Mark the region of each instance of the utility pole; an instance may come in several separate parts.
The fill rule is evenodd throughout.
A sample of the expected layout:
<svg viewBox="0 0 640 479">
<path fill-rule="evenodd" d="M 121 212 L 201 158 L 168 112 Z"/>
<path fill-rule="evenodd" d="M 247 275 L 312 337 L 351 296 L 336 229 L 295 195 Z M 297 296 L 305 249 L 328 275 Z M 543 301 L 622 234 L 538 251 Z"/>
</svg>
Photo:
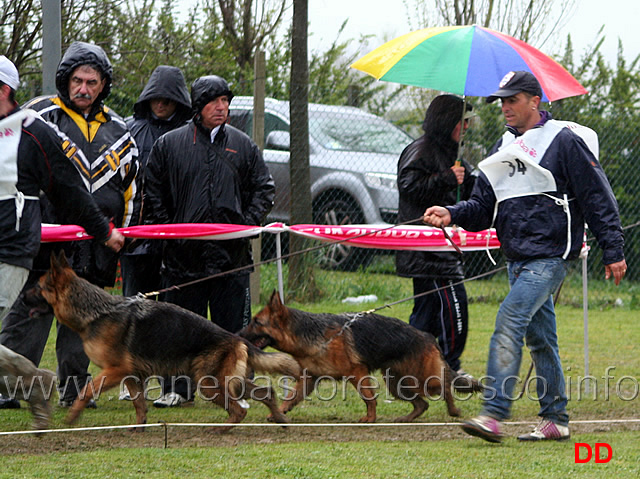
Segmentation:
<svg viewBox="0 0 640 479">
<path fill-rule="evenodd" d="M 61 5 L 60 0 L 42 0 L 42 12 L 43 38 L 42 61 L 43 72 L 42 89 L 44 95 L 56 94 L 55 77 L 57 69 L 61 56 Z"/>
</svg>

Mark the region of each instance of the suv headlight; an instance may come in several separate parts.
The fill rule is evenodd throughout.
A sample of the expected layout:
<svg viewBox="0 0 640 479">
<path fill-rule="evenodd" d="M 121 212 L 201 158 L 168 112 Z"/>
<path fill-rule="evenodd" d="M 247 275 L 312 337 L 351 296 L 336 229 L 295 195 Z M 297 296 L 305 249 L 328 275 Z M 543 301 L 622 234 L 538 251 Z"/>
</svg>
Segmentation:
<svg viewBox="0 0 640 479">
<path fill-rule="evenodd" d="M 365 181 L 367 185 L 372 188 L 383 189 L 381 188 L 390 189 L 397 189 L 397 175 L 393 174 L 383 173 L 365 173 Z"/>
</svg>

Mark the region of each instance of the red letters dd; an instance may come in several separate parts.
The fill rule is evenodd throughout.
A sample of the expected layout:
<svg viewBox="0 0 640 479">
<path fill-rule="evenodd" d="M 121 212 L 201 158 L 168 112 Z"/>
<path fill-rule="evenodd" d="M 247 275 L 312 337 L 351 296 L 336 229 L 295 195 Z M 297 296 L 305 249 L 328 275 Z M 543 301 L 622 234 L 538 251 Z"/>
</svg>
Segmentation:
<svg viewBox="0 0 640 479">
<path fill-rule="evenodd" d="M 575 457 L 575 463 L 586 463 L 590 461 L 594 455 L 592 447 L 587 443 L 575 443 L 574 447 Z M 595 443 L 595 463 L 607 463 L 611 460 L 613 455 L 611 446 L 607 443 Z M 587 453 L 586 458 L 582 459 L 580 457 L 580 449 L 586 449 Z M 604 448 L 608 451 L 606 457 L 602 457 L 600 453 L 600 448 Z"/>
</svg>

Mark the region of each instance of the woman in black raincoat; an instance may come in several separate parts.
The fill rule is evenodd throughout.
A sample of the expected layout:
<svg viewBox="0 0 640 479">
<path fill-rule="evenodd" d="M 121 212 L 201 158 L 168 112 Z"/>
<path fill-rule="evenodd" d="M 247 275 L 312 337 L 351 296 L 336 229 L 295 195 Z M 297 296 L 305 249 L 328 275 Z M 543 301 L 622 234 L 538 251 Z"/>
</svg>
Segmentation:
<svg viewBox="0 0 640 479">
<path fill-rule="evenodd" d="M 422 127 L 425 133 L 405 148 L 399 159 L 397 181 L 399 192 L 398 222 L 404 222 L 421 217 L 427 205 L 451 205 L 456 203 L 458 195 L 464 200 L 469 198 L 475 181 L 471 165 L 461 159 L 461 166 L 456 166 L 461 129 L 467 127 L 472 107 L 466 103 L 464 126 L 462 122 L 463 100 L 455 95 L 440 95 L 433 100 L 427 110 Z M 440 289 L 436 292 L 416 298 L 410 320 L 410 324 L 436 337 L 446 360 L 453 370 L 462 374 L 460 358 L 465 346 L 468 327 L 467 294 L 463 284 L 455 284 L 464 278 L 462 257 L 455 252 L 397 251 L 396 268 L 398 276 L 413 278 L 414 294 Z"/>
</svg>

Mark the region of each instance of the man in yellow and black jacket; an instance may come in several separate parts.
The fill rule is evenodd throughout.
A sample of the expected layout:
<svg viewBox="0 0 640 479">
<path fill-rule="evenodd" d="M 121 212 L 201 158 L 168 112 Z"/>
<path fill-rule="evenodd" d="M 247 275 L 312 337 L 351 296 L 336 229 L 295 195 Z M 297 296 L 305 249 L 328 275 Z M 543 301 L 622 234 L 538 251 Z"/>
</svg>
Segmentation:
<svg viewBox="0 0 640 479">
<path fill-rule="evenodd" d="M 102 47 L 82 42 L 74 42 L 65 53 L 59 65 L 56 75 L 56 85 L 59 95 L 38 97 L 27 103 L 24 107 L 37 110 L 46 121 L 56 127 L 62 139 L 64 151 L 80 172 L 88 189 L 105 215 L 112 220 L 116 227 L 125 227 L 134 224 L 139 215 L 140 202 L 137 194 L 135 178 L 137 171 L 137 147 L 123 119 L 102 103 L 111 91 L 112 66 Z M 99 286 L 112 286 L 115 280 L 118 257 L 105 247 L 84 242 L 75 242 L 65 249 L 75 271 L 81 276 Z M 44 218 L 52 222 L 64 222 L 64 218 Z"/>
<path fill-rule="evenodd" d="M 87 189 L 104 215 L 118 228 L 133 225 L 138 218 L 141 204 L 135 180 L 138 169 L 136 144 L 125 123 L 121 117 L 102 103 L 111 91 L 112 66 L 102 47 L 84 42 L 74 42 L 66 51 L 59 65 L 56 75 L 57 95 L 37 97 L 23 106 L 35 110 L 57 131 L 66 155 L 79 172 Z M 48 268 L 49 258 L 52 246 L 43 245 L 40 249 L 31 274 L 20 296 L 3 322 L 3 344 L 19 352 L 38 364 L 46 343 L 53 317 L 53 311 L 35 321 L 28 316 L 29 308 L 24 303 L 23 294 L 37 280 L 38 272 Z M 60 401 L 61 406 L 70 406 L 89 377 L 87 370 L 89 361 L 84 352 L 79 335 L 58 324 L 56 345 Z M 99 242 L 75 241 L 62 245 L 73 268 L 80 276 L 101 287 L 114 286 L 119 255 Z M 70 220 L 62 211 L 54 209 L 46 200 L 41 200 L 43 222 L 69 224 Z"/>
</svg>

